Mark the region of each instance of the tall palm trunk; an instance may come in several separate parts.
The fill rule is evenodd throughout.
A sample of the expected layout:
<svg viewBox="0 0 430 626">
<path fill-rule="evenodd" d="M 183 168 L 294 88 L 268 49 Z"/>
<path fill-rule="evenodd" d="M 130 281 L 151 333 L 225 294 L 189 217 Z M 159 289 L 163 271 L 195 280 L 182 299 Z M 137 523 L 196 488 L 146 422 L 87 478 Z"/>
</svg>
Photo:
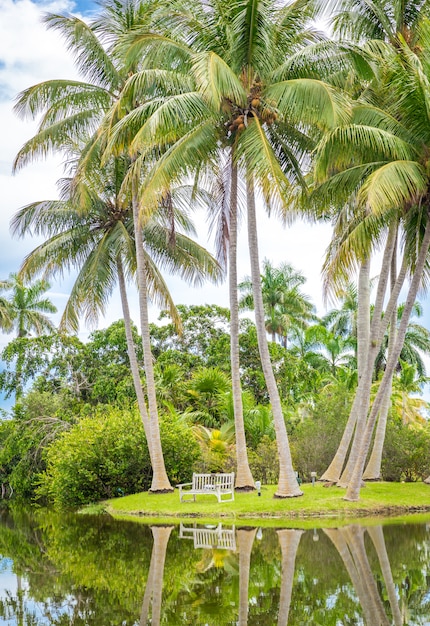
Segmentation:
<svg viewBox="0 0 430 626">
<path fill-rule="evenodd" d="M 282 570 L 281 571 L 281 585 L 279 601 L 278 622 L 278 626 L 287 626 L 291 601 L 293 585 L 296 556 L 301 536 L 304 531 L 300 530 L 287 529 L 277 530 L 278 539 L 281 547 Z"/>
<path fill-rule="evenodd" d="M 161 443 L 156 396 L 156 390 L 150 341 L 148 307 L 147 282 L 144 255 L 144 248 L 137 196 L 133 189 L 132 207 L 133 211 L 133 219 L 135 234 L 137 275 L 141 332 L 143 348 L 150 424 L 150 448 L 152 452 L 152 461 L 153 477 L 150 492 L 158 492 L 173 491 L 166 473 Z"/>
<path fill-rule="evenodd" d="M 237 467 L 235 488 L 239 490 L 254 490 L 254 482 L 248 460 L 243 414 L 242 391 L 240 377 L 239 342 L 239 317 L 237 284 L 238 286 L 237 271 L 237 230 L 238 196 L 237 192 L 238 182 L 238 173 L 237 168 L 232 159 L 231 166 L 230 218 L 229 239 L 229 289 L 230 311 L 230 345 L 231 365 L 232 387 L 236 443 L 236 455 Z"/>
<path fill-rule="evenodd" d="M 261 364 L 270 400 L 273 414 L 279 460 L 279 479 L 277 491 L 274 497 L 294 497 L 304 495 L 299 487 L 293 467 L 287 432 L 278 389 L 272 367 L 266 334 L 260 272 L 257 229 L 254 187 L 252 174 L 248 172 L 247 183 L 248 242 L 249 247 L 250 259 L 257 337 Z"/>
<path fill-rule="evenodd" d="M 359 382 L 354 405 L 358 411 L 356 431 L 347 464 L 338 483 L 342 487 L 347 487 L 353 473 L 359 454 L 369 408 L 372 382 L 375 361 L 383 340 L 384 334 L 391 318 L 392 311 L 396 308 L 398 295 L 405 276 L 406 266 L 405 262 L 391 292 L 385 316 L 382 315 L 385 297 L 387 289 L 392 258 L 395 253 L 397 237 L 397 223 L 393 222 L 390 226 L 381 267 L 372 319 L 370 326 L 370 336 L 367 343 L 367 355 L 362 378 Z M 367 314 L 363 309 L 362 316 Z"/>
<path fill-rule="evenodd" d="M 403 623 L 398 601 L 390 564 L 384 539 L 383 528 L 382 526 L 369 526 L 367 531 L 373 542 L 381 568 L 390 605 L 393 619 L 395 626 L 402 626 Z"/>
<path fill-rule="evenodd" d="M 371 260 L 367 259 L 361 263 L 359 274 L 358 287 L 357 344 L 357 355 L 358 377 L 359 384 L 363 377 L 366 363 L 370 330 L 370 262 Z M 356 425 L 358 409 L 357 407 L 358 399 L 358 394 L 356 394 L 339 446 L 331 463 L 320 479 L 322 481 L 333 482 L 337 483 L 340 478 L 344 465 L 348 450 L 350 446 Z"/>
<path fill-rule="evenodd" d="M 239 613 L 238 626 L 246 626 L 248 622 L 249 590 L 250 563 L 253 544 L 257 529 L 237 529 L 237 540 L 239 555 Z"/>
<path fill-rule="evenodd" d="M 391 401 L 393 373 L 381 406 L 372 451 L 365 471 L 363 475 L 363 480 L 381 480 L 381 475 L 382 455 L 385 438 L 386 428 Z M 395 346 L 396 333 L 397 311 L 397 303 L 392 313 L 390 322 L 387 355 L 388 360 Z M 397 257 L 396 253 L 397 247 L 397 235 L 396 237 L 396 244 L 391 263 L 391 290 L 393 291 L 397 275 Z"/>
<path fill-rule="evenodd" d="M 131 319 L 126 290 L 126 285 L 122 261 L 118 255 L 117 264 L 118 278 L 125 330 L 128 356 L 129 356 L 130 365 L 139 411 L 143 425 L 149 451 L 151 462 L 153 462 L 151 448 L 150 423 L 140 377 L 138 363 L 132 333 L 132 328 Z"/>
<path fill-rule="evenodd" d="M 357 501 L 359 498 L 364 467 L 371 440 L 377 416 L 381 407 L 382 401 L 387 391 L 393 373 L 402 349 L 410 317 L 421 281 L 430 245 L 430 218 L 427 222 L 424 235 L 418 255 L 414 273 L 411 282 L 393 350 L 387 362 L 386 369 L 371 409 L 366 425 L 360 446 L 352 476 L 345 497 L 346 500 Z"/>
</svg>

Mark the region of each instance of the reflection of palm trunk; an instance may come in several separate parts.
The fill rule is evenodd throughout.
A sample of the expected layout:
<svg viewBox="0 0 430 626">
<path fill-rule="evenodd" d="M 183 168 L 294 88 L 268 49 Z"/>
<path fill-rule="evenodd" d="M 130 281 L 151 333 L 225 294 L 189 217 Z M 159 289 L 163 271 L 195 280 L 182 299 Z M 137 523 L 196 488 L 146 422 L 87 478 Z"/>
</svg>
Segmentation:
<svg viewBox="0 0 430 626">
<path fill-rule="evenodd" d="M 390 564 L 386 548 L 382 526 L 375 527 L 370 527 L 367 529 L 368 533 L 372 540 L 378 557 L 388 596 L 395 626 L 402 626 L 403 622 L 398 602 Z"/>
<path fill-rule="evenodd" d="M 293 467 L 287 432 L 278 389 L 271 362 L 266 333 L 264 309 L 262 295 L 261 280 L 259 260 L 258 241 L 254 187 L 252 175 L 248 172 L 247 186 L 248 242 L 249 249 L 254 303 L 255 319 L 259 351 L 262 368 L 270 400 L 274 423 L 279 461 L 279 479 L 276 497 L 294 497 L 304 495 L 299 487 Z"/>
<path fill-rule="evenodd" d="M 388 626 L 389 624 L 387 617 L 384 611 L 370 567 L 364 546 L 363 535 L 363 530 L 359 527 L 355 526 L 351 526 L 343 529 L 325 529 L 324 531 L 334 544 L 340 555 L 357 594 L 364 616 L 366 625 L 373 626 Z"/>
<path fill-rule="evenodd" d="M 368 591 L 368 594 L 372 601 L 373 609 L 373 619 L 372 624 L 384 626 L 389 626 L 389 622 L 384 609 L 376 584 L 374 577 L 371 570 L 364 544 L 364 534 L 365 530 L 359 526 L 352 526 L 346 529 L 350 539 L 350 549 L 356 555 L 355 560 L 358 566 L 358 569 Z"/>
<path fill-rule="evenodd" d="M 281 547 L 282 561 L 281 585 L 279 606 L 278 619 L 278 626 L 287 626 L 292 593 L 296 555 L 301 536 L 304 531 L 287 529 L 277 531 L 279 542 Z"/>
<path fill-rule="evenodd" d="M 237 166 L 231 161 L 231 179 L 229 233 L 229 286 L 230 308 L 230 343 L 231 365 L 232 388 L 234 411 L 237 468 L 235 485 L 237 489 L 254 489 L 254 483 L 248 460 L 243 414 L 242 391 L 240 377 L 239 342 L 239 327 L 237 263 L 238 197 L 237 189 L 238 183 L 238 177 Z"/>
<path fill-rule="evenodd" d="M 152 598 L 152 618 L 150 622 L 153 626 L 159 626 L 161 618 L 162 591 L 163 585 L 164 567 L 168 543 L 173 526 L 165 527 L 152 526 L 151 529 L 153 536 L 153 545 L 149 570 L 141 612 L 139 626 L 145 626 L 148 624 L 149 610 Z"/>
<path fill-rule="evenodd" d="M 239 626 L 246 626 L 248 619 L 248 592 L 249 586 L 250 564 L 252 550 L 253 544 L 257 529 L 237 529 L 237 543 L 239 554 L 239 620 L 238 622 Z"/>
</svg>

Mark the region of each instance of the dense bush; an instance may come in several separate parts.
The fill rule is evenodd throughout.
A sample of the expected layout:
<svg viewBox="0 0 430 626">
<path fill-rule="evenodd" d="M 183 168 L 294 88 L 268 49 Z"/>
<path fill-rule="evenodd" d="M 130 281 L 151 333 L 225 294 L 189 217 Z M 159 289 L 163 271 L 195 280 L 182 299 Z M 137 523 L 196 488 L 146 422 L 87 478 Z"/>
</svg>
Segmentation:
<svg viewBox="0 0 430 626">
<path fill-rule="evenodd" d="M 382 475 L 384 480 L 393 481 L 399 481 L 403 480 L 409 482 L 425 479 L 430 473 L 430 428 L 419 428 L 406 425 L 398 418 L 394 417 L 388 421 L 382 461 Z"/>
<path fill-rule="evenodd" d="M 321 476 L 332 460 L 339 444 L 349 414 L 350 404 L 349 394 L 345 391 L 331 394 L 330 390 L 326 390 L 318 398 L 313 408 L 309 410 L 309 414 L 301 419 L 294 427 L 293 431 L 290 435 L 291 449 L 294 468 L 304 480 L 309 481 L 313 471 L 317 472 L 317 476 Z"/>
<path fill-rule="evenodd" d="M 49 446 L 46 451 L 46 471 L 39 476 L 40 485 L 37 491 L 39 497 L 45 496 L 56 505 L 61 507 L 74 506 L 123 494 L 141 491 L 150 487 L 152 474 L 148 451 L 141 422 L 136 413 L 111 409 L 106 413 L 97 413 L 92 417 L 82 419 L 68 431 L 62 434 L 53 446 Z M 167 473 L 173 483 L 187 481 L 193 470 L 193 465 L 199 455 L 199 448 L 190 431 L 174 420 L 162 422 L 161 431 Z"/>
</svg>

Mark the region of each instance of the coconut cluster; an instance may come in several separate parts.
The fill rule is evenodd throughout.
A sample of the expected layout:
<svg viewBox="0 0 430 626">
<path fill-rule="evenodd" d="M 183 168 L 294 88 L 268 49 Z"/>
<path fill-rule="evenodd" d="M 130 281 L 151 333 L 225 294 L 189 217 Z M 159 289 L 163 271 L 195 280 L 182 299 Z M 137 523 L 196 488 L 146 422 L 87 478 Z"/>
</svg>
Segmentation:
<svg viewBox="0 0 430 626">
<path fill-rule="evenodd" d="M 248 101 L 246 108 L 237 107 L 228 125 L 228 129 L 231 134 L 243 131 L 252 121 L 256 117 L 262 122 L 269 125 L 276 121 L 277 117 L 277 113 L 269 106 L 267 102 L 262 102 L 261 98 L 262 86 L 261 82 L 257 81 L 252 85 L 247 99 Z"/>
</svg>

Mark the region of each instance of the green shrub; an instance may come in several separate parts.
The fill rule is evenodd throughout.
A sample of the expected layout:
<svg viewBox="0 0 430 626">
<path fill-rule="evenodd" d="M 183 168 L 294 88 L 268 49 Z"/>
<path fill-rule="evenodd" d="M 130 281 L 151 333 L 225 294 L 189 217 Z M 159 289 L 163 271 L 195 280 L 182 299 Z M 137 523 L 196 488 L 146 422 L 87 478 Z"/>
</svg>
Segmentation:
<svg viewBox="0 0 430 626">
<path fill-rule="evenodd" d="M 265 434 L 255 450 L 249 450 L 248 455 L 249 465 L 253 476 L 255 480 L 259 480 L 264 484 L 273 484 L 277 483 L 279 475 L 279 466 L 277 446 L 277 442 L 273 440 Z"/>
<path fill-rule="evenodd" d="M 46 471 L 39 476 L 38 497 L 46 497 L 58 507 L 72 507 L 119 495 L 141 491 L 150 487 L 152 475 L 149 455 L 140 418 L 134 412 L 111 409 L 105 414 L 96 413 L 92 418 L 83 418 L 68 431 L 62 434 L 53 445 L 48 447 L 45 453 L 46 461 Z M 192 474 L 194 463 L 199 455 L 199 448 L 190 430 L 176 421 L 165 419 L 160 427 L 167 474 L 173 483 L 186 481 Z"/>
<path fill-rule="evenodd" d="M 401 420 L 397 418 L 393 418 L 388 421 L 382 461 L 382 475 L 384 480 L 397 482 L 402 480 L 409 482 L 425 479 L 430 473 L 430 432 L 429 428 L 418 428 L 402 424 Z"/>
</svg>

